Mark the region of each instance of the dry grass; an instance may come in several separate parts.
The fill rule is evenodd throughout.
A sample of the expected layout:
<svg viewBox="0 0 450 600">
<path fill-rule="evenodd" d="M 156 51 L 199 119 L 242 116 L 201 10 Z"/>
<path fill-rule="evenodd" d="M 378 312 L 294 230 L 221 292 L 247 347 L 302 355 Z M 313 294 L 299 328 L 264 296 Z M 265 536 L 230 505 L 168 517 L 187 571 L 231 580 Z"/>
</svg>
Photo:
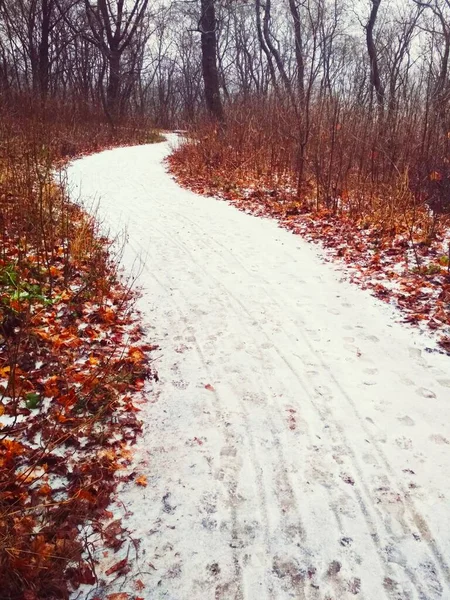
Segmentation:
<svg viewBox="0 0 450 600">
<path fill-rule="evenodd" d="M 236 104 L 228 113 L 226 126 L 219 128 L 206 121 L 198 123 L 186 137 L 186 142 L 169 157 L 170 168 L 180 183 L 199 193 L 222 197 L 246 212 L 276 218 L 283 227 L 325 246 L 329 255 L 350 265 L 349 276 L 384 301 L 393 303 L 405 313 L 407 322 L 424 326 L 435 332 L 442 351 L 449 352 L 450 299 L 450 172 L 449 137 L 439 123 L 421 120 L 420 105 L 413 111 L 395 115 L 394 122 L 386 117 L 382 128 L 377 117 L 367 111 L 333 101 L 311 104 L 308 129 L 289 104 L 271 98 Z"/>
<path fill-rule="evenodd" d="M 116 258 L 110 254 L 110 242 L 98 234 L 97 222 L 71 203 L 63 187 L 53 181 L 54 166 L 76 155 L 114 145 L 157 141 L 158 135 L 150 128 L 127 121 L 113 131 L 98 112 L 77 113 L 64 106 L 49 106 L 36 112 L 26 97 L 19 102 L 3 104 L 0 131 L 0 561 L 1 597 L 10 600 L 52 598 L 68 598 L 69 586 L 95 582 L 95 565 L 89 554 L 90 540 L 81 535 L 88 524 L 91 535 L 101 535 L 107 506 L 116 484 L 115 473 L 129 461 L 127 447 L 141 430 L 130 395 L 141 387 L 144 378 L 150 375 L 145 349 L 139 348 L 142 332 L 132 316 L 133 291 L 118 280 Z M 127 344 L 131 337 L 134 347 L 130 353 Z M 120 543 L 115 536 L 111 547 Z"/>
<path fill-rule="evenodd" d="M 440 216 L 450 212 L 447 189 L 449 180 L 448 139 L 439 124 L 428 121 L 425 128 L 420 109 L 393 116 L 380 123 L 377 116 L 365 110 L 334 100 L 319 101 L 310 105 L 307 124 L 297 115 L 288 102 L 284 103 L 279 99 L 254 100 L 229 107 L 226 128 L 219 131 L 212 123 L 200 122 L 190 133 L 191 142 L 185 145 L 175 154 L 183 166 L 186 177 L 201 179 L 208 187 L 228 193 L 245 188 L 255 193 L 267 194 L 291 211 L 316 211 L 326 209 L 334 215 L 343 214 L 362 226 L 373 226 L 389 237 L 409 230 L 412 220 L 416 231 L 426 239 L 436 232 Z"/>
</svg>

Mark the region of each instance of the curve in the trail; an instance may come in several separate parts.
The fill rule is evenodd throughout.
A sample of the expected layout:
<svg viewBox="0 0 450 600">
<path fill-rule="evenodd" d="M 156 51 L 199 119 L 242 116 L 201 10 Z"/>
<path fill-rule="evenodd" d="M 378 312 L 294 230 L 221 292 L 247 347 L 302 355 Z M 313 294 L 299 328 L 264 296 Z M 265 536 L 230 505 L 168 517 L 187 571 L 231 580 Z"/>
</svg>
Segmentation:
<svg viewBox="0 0 450 600">
<path fill-rule="evenodd" d="M 427 341 L 422 334 L 397 324 L 393 310 L 341 279 L 334 266 L 325 262 L 319 250 L 267 220 L 247 215 L 222 202 L 181 189 L 165 171 L 163 159 L 170 151 L 170 143 L 111 150 L 74 162 L 67 172 L 73 195 L 87 202 L 100 201 L 100 214 L 113 233 L 128 231 L 123 263 L 128 272 L 140 270 L 139 282 L 144 291 L 140 304 L 152 343 L 160 344 L 159 381 L 142 412 L 146 431 L 137 448 L 137 468 L 147 475 L 148 487 L 125 486 L 118 499 L 118 508 L 126 507 L 128 526 L 139 543 L 128 584 L 138 579 L 146 586 L 139 594 L 147 599 L 197 600 L 365 599 L 369 600 L 450 599 L 450 378 L 448 358 L 425 352 Z M 105 570 L 121 556 L 102 556 L 101 565 Z"/>
</svg>

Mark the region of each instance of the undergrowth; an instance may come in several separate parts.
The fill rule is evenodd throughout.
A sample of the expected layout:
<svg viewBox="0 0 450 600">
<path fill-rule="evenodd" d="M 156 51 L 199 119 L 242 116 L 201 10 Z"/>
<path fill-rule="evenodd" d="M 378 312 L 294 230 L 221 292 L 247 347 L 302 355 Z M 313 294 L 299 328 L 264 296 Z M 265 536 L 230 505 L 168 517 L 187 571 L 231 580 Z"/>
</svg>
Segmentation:
<svg viewBox="0 0 450 600">
<path fill-rule="evenodd" d="M 135 295 L 131 283 L 122 281 L 117 269 L 118 258 L 110 241 L 99 233 L 96 221 L 70 202 L 63 185 L 55 184 L 54 167 L 70 158 L 114 145 L 158 141 L 161 137 L 149 127 L 129 121 L 111 129 L 98 113 L 74 114 L 69 106 L 48 106 L 39 111 L 24 98 L 19 109 L 11 110 L 9 102 L 4 105 L 0 127 L 0 578 L 0 598 L 7 600 L 29 600 L 66 598 L 80 583 L 96 583 L 95 563 L 91 552 L 92 536 L 102 536 L 106 544 L 115 549 L 121 545 L 121 525 L 105 526 L 109 517 L 107 507 L 119 477 L 131 459 L 130 448 L 141 428 L 133 398 L 152 374 L 148 353 L 154 348 L 143 344 L 143 334 L 133 310 Z"/>
<path fill-rule="evenodd" d="M 311 107 L 308 142 L 304 148 L 297 129 L 302 126 L 282 103 L 253 101 L 232 107 L 224 127 L 207 121 L 200 122 L 186 135 L 185 142 L 169 158 L 170 168 L 180 183 L 199 193 L 221 196 L 243 210 L 258 215 L 275 217 L 283 226 L 312 240 L 321 242 L 335 256 L 353 267 L 351 278 L 372 289 L 379 298 L 393 302 L 407 313 L 406 320 L 412 323 L 426 323 L 430 329 L 442 331 L 441 347 L 450 352 L 450 218 L 446 192 L 449 179 L 447 150 L 448 140 L 436 129 L 429 150 L 419 153 L 421 130 L 405 117 L 393 133 L 388 122 L 380 133 L 380 123 L 369 114 L 361 114 L 356 110 L 330 103 Z M 299 181 L 299 153 L 302 149 L 301 181 Z"/>
</svg>

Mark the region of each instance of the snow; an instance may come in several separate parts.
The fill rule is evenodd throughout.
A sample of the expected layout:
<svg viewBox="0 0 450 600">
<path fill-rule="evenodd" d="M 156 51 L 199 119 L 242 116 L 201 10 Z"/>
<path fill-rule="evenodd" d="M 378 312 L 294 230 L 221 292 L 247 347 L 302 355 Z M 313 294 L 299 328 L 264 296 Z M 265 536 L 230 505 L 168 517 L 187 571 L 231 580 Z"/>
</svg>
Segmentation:
<svg viewBox="0 0 450 600">
<path fill-rule="evenodd" d="M 250 216 L 221 201 L 196 195 L 179 187 L 165 171 L 163 160 L 170 152 L 170 143 L 109 150 L 74 162 L 67 172 L 73 196 L 91 206 L 100 201 L 100 214 L 113 235 L 128 230 L 122 261 L 128 274 L 139 272 L 143 295 L 138 305 L 148 326 L 149 341 L 160 345 L 157 364 L 160 380 L 149 392 L 141 413 L 146 429 L 136 448 L 134 471 L 147 476 L 148 486 L 123 485 L 113 515 L 127 513 L 126 526 L 140 542 L 128 581 L 109 589 L 123 592 L 139 579 L 146 587 L 136 595 L 149 599 L 190 600 L 240 599 L 258 600 L 363 598 L 369 600 L 450 598 L 450 386 L 449 357 L 427 351 L 428 337 L 398 323 L 399 313 L 344 280 L 317 247 L 280 228 L 273 221 Z M 100 574 L 126 555 L 125 546 L 120 553 L 105 556 L 99 547 Z M 93 597 L 85 587 L 80 598 Z"/>
</svg>

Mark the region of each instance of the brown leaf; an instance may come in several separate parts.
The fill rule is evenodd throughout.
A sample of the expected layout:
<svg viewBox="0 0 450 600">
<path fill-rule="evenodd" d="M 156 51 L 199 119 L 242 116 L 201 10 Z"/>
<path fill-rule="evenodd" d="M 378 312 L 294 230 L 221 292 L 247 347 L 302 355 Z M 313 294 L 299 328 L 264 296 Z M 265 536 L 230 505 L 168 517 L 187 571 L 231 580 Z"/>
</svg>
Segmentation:
<svg viewBox="0 0 450 600">
<path fill-rule="evenodd" d="M 130 347 L 128 351 L 129 356 L 133 363 L 138 363 L 145 359 L 145 355 L 143 351 L 138 347 Z"/>
<path fill-rule="evenodd" d="M 121 519 L 117 519 L 112 522 L 105 528 L 104 533 L 107 536 L 116 536 L 122 533 L 123 530 L 121 524 Z"/>
<path fill-rule="evenodd" d="M 94 574 L 88 565 L 84 563 L 79 569 L 78 572 L 78 582 L 81 584 L 87 584 L 92 585 L 94 584 L 96 580 Z"/>
<path fill-rule="evenodd" d="M 126 557 L 112 566 L 104 573 L 108 576 L 112 574 L 122 570 L 123 568 L 127 566 L 128 559 Z"/>
<path fill-rule="evenodd" d="M 450 353 L 450 336 L 443 336 L 438 342 L 441 347 L 449 353 Z"/>
<path fill-rule="evenodd" d="M 142 475 L 136 479 L 136 484 L 140 486 L 145 487 L 147 486 L 147 477 L 144 475 Z"/>
</svg>

